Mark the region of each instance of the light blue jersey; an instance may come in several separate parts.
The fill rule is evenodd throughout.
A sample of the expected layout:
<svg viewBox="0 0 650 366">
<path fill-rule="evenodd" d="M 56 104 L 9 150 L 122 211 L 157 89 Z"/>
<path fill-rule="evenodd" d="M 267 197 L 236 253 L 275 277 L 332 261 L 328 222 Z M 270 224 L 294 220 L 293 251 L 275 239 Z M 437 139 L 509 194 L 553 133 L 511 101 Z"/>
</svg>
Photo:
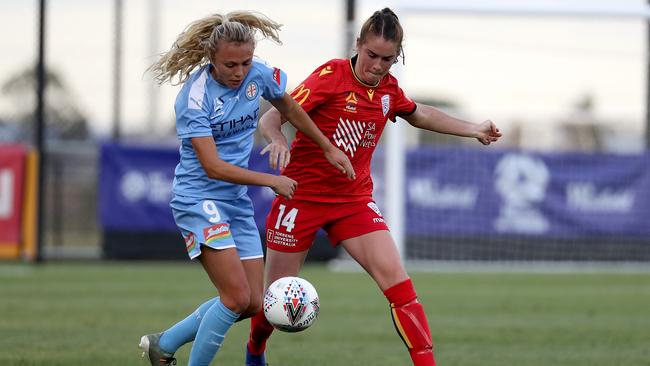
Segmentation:
<svg viewBox="0 0 650 366">
<path fill-rule="evenodd" d="M 193 73 L 184 84 L 177 97 L 175 105 L 177 135 L 181 139 L 180 161 L 175 170 L 171 206 L 175 221 L 184 238 L 189 257 L 193 259 L 201 255 L 201 246 L 208 246 L 214 249 L 221 250 L 235 247 L 241 260 L 261 258 L 263 254 L 259 233 L 254 220 L 252 203 L 246 194 L 247 186 L 209 178 L 200 163 L 191 142 L 191 138 L 211 136 L 216 144 L 219 158 L 226 162 L 247 169 L 259 115 L 259 98 L 278 99 L 284 95 L 286 84 L 286 75 L 279 69 L 270 67 L 260 60 L 254 57 L 251 68 L 239 88 L 233 89 L 222 85 L 213 79 L 208 65 Z"/>
<path fill-rule="evenodd" d="M 180 154 L 180 161 L 176 168 L 172 191 L 176 195 L 195 198 L 229 200 L 237 199 L 247 192 L 247 186 L 212 179 L 207 176 L 191 144 L 191 137 L 212 136 L 216 144 L 220 160 L 224 161 L 243 168 L 247 168 L 259 116 L 259 100 L 260 96 L 268 100 L 281 98 L 285 93 L 287 75 L 279 69 L 268 66 L 264 61 L 254 57 L 251 68 L 239 88 L 231 89 L 215 81 L 210 73 L 211 65 L 207 65 L 192 74 L 184 84 L 176 99 L 175 105 L 177 137 L 181 139 Z"/>
</svg>

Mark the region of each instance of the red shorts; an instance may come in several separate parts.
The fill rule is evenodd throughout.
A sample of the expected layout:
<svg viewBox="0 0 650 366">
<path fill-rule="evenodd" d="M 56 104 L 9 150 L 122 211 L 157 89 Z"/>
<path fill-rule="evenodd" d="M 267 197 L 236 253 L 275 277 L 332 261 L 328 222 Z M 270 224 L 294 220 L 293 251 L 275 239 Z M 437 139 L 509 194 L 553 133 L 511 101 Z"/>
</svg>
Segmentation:
<svg viewBox="0 0 650 366">
<path fill-rule="evenodd" d="M 382 215 L 377 206 L 371 198 L 363 201 L 347 203 L 329 203 L 295 200 L 288 200 L 282 197 L 276 197 L 266 220 L 266 243 L 268 248 L 283 252 L 300 252 L 310 248 L 318 230 L 322 228 L 327 232 L 330 241 L 334 247 L 344 240 L 380 230 L 389 230 Z"/>
</svg>

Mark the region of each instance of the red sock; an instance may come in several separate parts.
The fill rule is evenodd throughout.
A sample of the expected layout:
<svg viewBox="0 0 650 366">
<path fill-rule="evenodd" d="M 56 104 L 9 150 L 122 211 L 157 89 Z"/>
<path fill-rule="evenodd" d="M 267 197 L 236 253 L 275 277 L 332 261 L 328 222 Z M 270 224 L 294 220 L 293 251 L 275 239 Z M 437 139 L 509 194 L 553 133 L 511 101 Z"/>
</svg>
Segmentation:
<svg viewBox="0 0 650 366">
<path fill-rule="evenodd" d="M 393 286 L 385 291 L 384 294 L 390 303 L 391 309 L 391 314 L 395 328 L 407 347 L 414 366 L 435 366 L 435 361 L 432 348 L 433 346 L 427 319 L 422 306 L 419 302 L 411 280 L 408 279 Z"/>
<path fill-rule="evenodd" d="M 268 321 L 265 316 L 263 309 L 251 318 L 250 333 L 247 347 L 249 352 L 255 355 L 261 355 L 265 350 L 266 342 L 271 335 L 274 329 L 272 325 Z"/>
</svg>

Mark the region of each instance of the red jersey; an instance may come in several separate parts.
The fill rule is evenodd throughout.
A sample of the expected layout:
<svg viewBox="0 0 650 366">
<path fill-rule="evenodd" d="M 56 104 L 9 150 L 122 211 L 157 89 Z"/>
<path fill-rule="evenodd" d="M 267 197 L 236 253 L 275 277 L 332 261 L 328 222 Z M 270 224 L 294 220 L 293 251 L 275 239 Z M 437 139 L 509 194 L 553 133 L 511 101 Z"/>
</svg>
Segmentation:
<svg viewBox="0 0 650 366">
<path fill-rule="evenodd" d="M 352 59 L 334 59 L 317 68 L 309 77 L 292 92 L 292 96 L 309 115 L 323 133 L 336 146 L 348 155 L 356 174 L 356 179 L 352 181 L 333 167 L 324 156 L 322 150 L 310 139 L 298 131 L 291 147 L 291 161 L 282 173 L 298 182 L 298 186 L 293 199 L 324 202 L 349 202 L 362 200 L 372 196 L 373 186 L 370 170 L 372 155 L 388 120 L 395 121 L 397 115 L 407 115 L 413 113 L 416 107 L 415 103 L 407 97 L 399 86 L 396 78 L 389 74 L 382 78 L 377 86 L 368 85 L 357 78 L 354 72 Z"/>
</svg>

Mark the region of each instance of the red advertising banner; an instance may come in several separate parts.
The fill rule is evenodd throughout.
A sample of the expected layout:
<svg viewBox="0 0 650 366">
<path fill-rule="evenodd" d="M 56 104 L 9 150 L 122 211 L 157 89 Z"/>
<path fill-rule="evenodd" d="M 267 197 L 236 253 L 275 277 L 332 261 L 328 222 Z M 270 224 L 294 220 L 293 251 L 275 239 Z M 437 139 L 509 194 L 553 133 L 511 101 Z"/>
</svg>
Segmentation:
<svg viewBox="0 0 650 366">
<path fill-rule="evenodd" d="M 12 257 L 18 254 L 21 241 L 21 225 L 23 201 L 23 193 L 26 163 L 27 150 L 22 145 L 0 145 L 0 258 L 5 257 Z"/>
</svg>

